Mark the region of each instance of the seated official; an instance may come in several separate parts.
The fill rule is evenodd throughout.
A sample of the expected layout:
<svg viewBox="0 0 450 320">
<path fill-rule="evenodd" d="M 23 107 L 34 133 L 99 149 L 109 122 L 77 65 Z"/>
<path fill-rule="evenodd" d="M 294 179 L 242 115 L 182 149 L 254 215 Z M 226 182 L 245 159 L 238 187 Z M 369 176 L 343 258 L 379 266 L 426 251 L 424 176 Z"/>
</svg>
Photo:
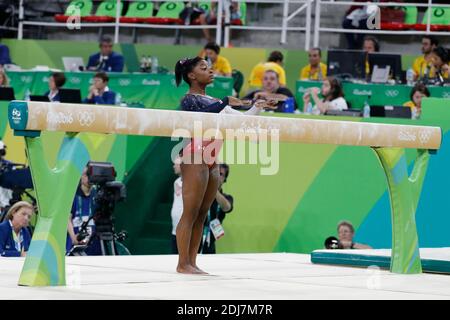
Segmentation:
<svg viewBox="0 0 450 320">
<path fill-rule="evenodd" d="M 122 72 L 124 67 L 124 59 L 122 55 L 113 51 L 113 42 L 111 38 L 107 37 L 103 37 L 100 42 L 100 52 L 92 55 L 89 58 L 87 69 L 89 71 L 119 72 Z"/>
<path fill-rule="evenodd" d="M 303 97 L 304 105 L 304 110 L 306 110 L 309 103 L 313 104 L 312 113 L 315 114 L 325 114 L 329 110 L 344 110 L 348 109 L 347 103 L 345 99 L 341 83 L 335 78 L 328 77 L 323 81 L 321 90 L 318 88 L 309 88 L 305 93 Z M 323 97 L 321 100 L 319 97 L 319 90 Z"/>
<path fill-rule="evenodd" d="M 370 246 L 362 244 L 356 243 L 353 240 L 355 231 L 353 226 L 350 222 L 346 221 L 343 221 L 338 224 L 337 230 L 338 232 L 338 238 L 341 250 L 342 249 L 372 249 Z"/>
<path fill-rule="evenodd" d="M 16 203 L 9 209 L 4 222 L 0 223 L 0 256 L 7 257 L 25 257 L 29 248 L 31 240 L 31 235 L 28 229 L 29 223 L 34 212 L 33 206 L 27 202 L 21 201 Z"/>
<path fill-rule="evenodd" d="M 84 103 L 93 104 L 114 105 L 116 101 L 116 93 L 109 90 L 108 86 L 109 78 L 107 74 L 103 72 L 98 72 L 100 73 L 95 74 L 93 83 L 89 89 L 89 93 L 87 98 L 83 100 Z"/>
<path fill-rule="evenodd" d="M 50 102 L 60 102 L 59 89 L 65 84 L 66 80 L 64 73 L 60 72 L 54 72 L 49 78 L 48 84 L 49 88 L 49 92 L 48 90 L 44 95 L 48 97 Z"/>
<path fill-rule="evenodd" d="M 261 90 L 256 90 L 251 92 L 241 99 L 244 100 L 252 100 L 256 99 L 271 100 L 279 100 L 277 107 L 276 112 L 283 112 L 284 101 L 289 97 L 294 98 L 294 96 L 288 88 L 280 86 L 278 75 L 274 70 L 265 70 L 262 84 L 263 86 Z M 294 99 L 294 110 L 297 106 Z"/>
<path fill-rule="evenodd" d="M 313 48 L 309 50 L 308 56 L 309 60 L 309 64 L 301 69 L 299 80 L 317 80 L 322 81 L 327 75 L 327 65 L 321 62 L 321 48 Z"/>
<path fill-rule="evenodd" d="M 412 110 L 413 118 L 417 119 L 420 118 L 421 114 L 421 104 L 422 98 L 426 97 L 430 97 L 430 93 L 426 86 L 425 85 L 421 83 L 417 83 L 412 89 L 410 94 L 410 98 L 411 100 L 403 104 L 403 106 L 410 107 Z"/>
<path fill-rule="evenodd" d="M 249 79 L 249 83 L 250 87 L 261 88 L 265 70 L 271 70 L 275 71 L 278 75 L 279 82 L 281 86 L 286 86 L 286 76 L 285 71 L 282 66 L 284 57 L 280 51 L 274 51 L 270 53 L 267 62 L 262 62 L 256 65 L 252 70 Z"/>
<path fill-rule="evenodd" d="M 431 56 L 432 64 L 434 69 L 435 77 L 435 84 L 441 84 L 448 83 L 450 79 L 449 77 L 450 73 L 449 61 L 450 59 L 448 50 L 441 46 L 437 46 L 432 52 Z"/>
<path fill-rule="evenodd" d="M 432 55 L 432 51 L 438 46 L 439 42 L 434 36 L 426 35 L 422 37 L 422 51 L 423 55 L 416 58 L 413 63 L 412 67 L 414 74 L 414 80 L 433 78 L 434 76 L 432 68 L 432 60 L 431 62 Z"/>
<path fill-rule="evenodd" d="M 232 73 L 232 69 L 229 60 L 224 57 L 220 55 L 220 46 L 213 42 L 212 42 L 205 45 L 204 50 L 204 54 L 206 59 L 210 61 L 214 74 L 217 75 L 227 77 L 231 77 Z"/>
<path fill-rule="evenodd" d="M 371 53 L 375 53 L 380 51 L 380 45 L 378 41 L 375 37 L 371 36 L 365 36 L 364 38 L 362 50 L 366 53 L 365 70 L 366 78 L 369 79 L 370 77 L 370 65 L 368 59 L 368 54 Z"/>
<path fill-rule="evenodd" d="M 12 63 L 11 61 L 9 49 L 6 45 L 0 44 L 0 65 L 2 66 L 6 64 L 10 64 Z"/>
</svg>

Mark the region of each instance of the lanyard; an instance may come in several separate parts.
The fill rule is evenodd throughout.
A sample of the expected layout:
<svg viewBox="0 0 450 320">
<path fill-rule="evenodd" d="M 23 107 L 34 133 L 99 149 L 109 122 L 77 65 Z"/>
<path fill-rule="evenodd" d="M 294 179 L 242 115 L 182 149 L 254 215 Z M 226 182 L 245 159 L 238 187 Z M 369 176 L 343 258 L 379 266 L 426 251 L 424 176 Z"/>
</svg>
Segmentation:
<svg viewBox="0 0 450 320">
<path fill-rule="evenodd" d="M 15 232 L 11 222 L 10 223 L 12 230 L 13 239 L 15 243 L 15 247 L 17 251 L 21 252 L 22 248 L 23 237 L 23 233 L 22 229 L 20 230 L 19 235 L 19 237 Z"/>
</svg>

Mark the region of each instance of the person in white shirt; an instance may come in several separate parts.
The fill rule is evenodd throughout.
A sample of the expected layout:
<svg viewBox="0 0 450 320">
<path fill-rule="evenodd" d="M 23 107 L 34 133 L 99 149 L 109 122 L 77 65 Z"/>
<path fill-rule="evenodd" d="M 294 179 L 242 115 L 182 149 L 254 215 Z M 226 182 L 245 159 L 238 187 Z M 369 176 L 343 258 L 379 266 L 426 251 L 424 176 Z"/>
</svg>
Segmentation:
<svg viewBox="0 0 450 320">
<path fill-rule="evenodd" d="M 181 158 L 177 157 L 174 161 L 173 168 L 174 172 L 178 177 L 174 183 L 174 194 L 172 207 L 171 212 L 172 226 L 172 230 L 171 245 L 173 254 L 178 254 L 177 244 L 176 239 L 176 229 L 179 222 L 181 218 L 183 211 L 182 185 L 181 170 L 180 166 L 181 162 Z"/>
<path fill-rule="evenodd" d="M 312 113 L 315 114 L 325 114 L 329 110 L 343 110 L 348 109 L 347 103 L 345 99 L 341 83 L 336 78 L 328 77 L 323 81 L 321 89 L 317 88 L 311 88 L 305 91 L 303 98 L 305 109 L 308 104 L 311 103 L 314 105 Z M 319 91 L 323 97 L 322 100 L 319 96 Z"/>
</svg>

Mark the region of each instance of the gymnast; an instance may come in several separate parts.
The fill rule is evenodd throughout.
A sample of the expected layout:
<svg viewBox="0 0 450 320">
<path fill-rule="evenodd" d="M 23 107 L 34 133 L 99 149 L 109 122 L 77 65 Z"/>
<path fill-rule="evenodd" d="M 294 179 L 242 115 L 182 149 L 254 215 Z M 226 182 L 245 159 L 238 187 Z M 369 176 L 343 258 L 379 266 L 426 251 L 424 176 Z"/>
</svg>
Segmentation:
<svg viewBox="0 0 450 320">
<path fill-rule="evenodd" d="M 208 274 L 197 266 L 196 259 L 202 237 L 204 222 L 209 209 L 217 193 L 219 180 L 219 172 L 216 160 L 223 140 L 216 139 L 206 140 L 194 138 L 189 140 L 181 152 L 181 174 L 183 182 L 182 194 L 183 202 L 183 213 L 176 230 L 176 238 L 179 256 L 177 272 L 187 274 Z M 189 86 L 189 91 L 180 102 L 182 111 L 256 115 L 263 109 L 276 109 L 276 102 L 263 100 L 251 101 L 245 101 L 232 97 L 227 97 L 221 100 L 206 95 L 205 90 L 207 85 L 214 81 L 214 73 L 205 60 L 199 57 L 188 58 L 178 61 L 175 67 L 175 75 L 177 87 L 184 80 Z M 241 112 L 233 109 L 232 107 L 248 107 L 253 105 L 247 112 Z M 207 149 L 212 150 L 207 154 Z"/>
</svg>

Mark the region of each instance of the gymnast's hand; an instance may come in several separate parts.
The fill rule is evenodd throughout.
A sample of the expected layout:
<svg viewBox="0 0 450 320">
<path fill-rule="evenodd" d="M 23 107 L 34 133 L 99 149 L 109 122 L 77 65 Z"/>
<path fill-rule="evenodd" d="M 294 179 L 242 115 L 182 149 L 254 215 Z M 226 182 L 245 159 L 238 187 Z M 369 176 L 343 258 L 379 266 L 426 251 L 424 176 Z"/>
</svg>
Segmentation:
<svg viewBox="0 0 450 320">
<path fill-rule="evenodd" d="M 252 101 L 250 100 L 242 100 L 232 96 L 228 96 L 228 104 L 233 107 L 249 107 L 252 105 Z"/>
<path fill-rule="evenodd" d="M 256 100 L 256 102 L 254 104 L 255 107 L 263 109 L 273 110 L 277 109 L 278 100 L 265 100 L 259 99 L 261 100 Z"/>
</svg>

